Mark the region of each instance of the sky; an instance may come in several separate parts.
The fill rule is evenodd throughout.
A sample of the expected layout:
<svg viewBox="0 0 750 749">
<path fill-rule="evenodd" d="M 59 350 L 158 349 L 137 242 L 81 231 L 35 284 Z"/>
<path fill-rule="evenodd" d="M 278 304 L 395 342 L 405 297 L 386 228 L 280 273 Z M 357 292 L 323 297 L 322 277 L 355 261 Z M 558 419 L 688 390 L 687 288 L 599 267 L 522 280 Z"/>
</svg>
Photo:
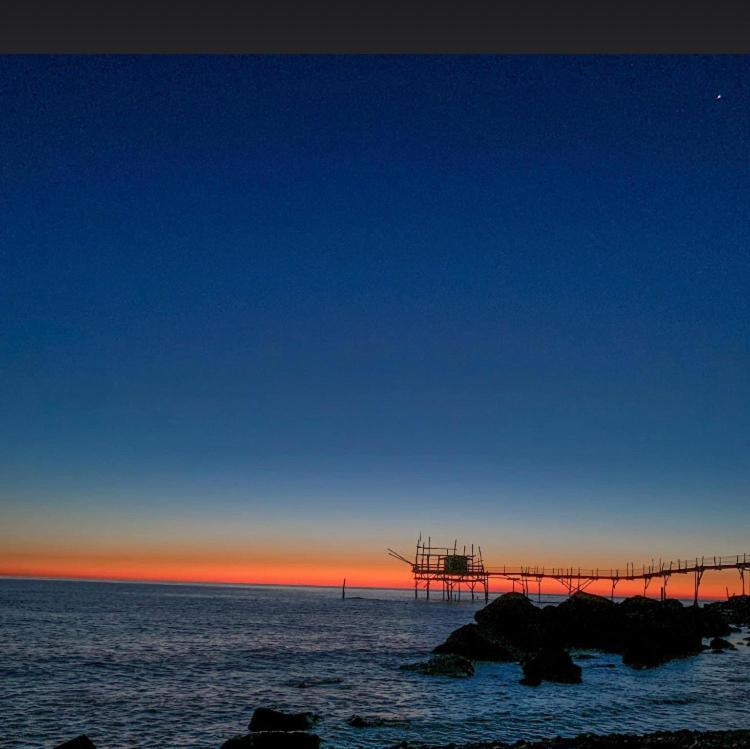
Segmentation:
<svg viewBox="0 0 750 749">
<path fill-rule="evenodd" d="M 419 532 L 438 543 L 481 544 L 486 560 L 498 564 L 600 566 L 750 551 L 750 378 L 750 213 L 750 57 L 712 57 L 452 57 L 6 57 L 0 67 L 0 574 L 167 580 L 373 585 L 410 585 L 409 568 L 385 556 L 388 546 L 410 555 Z M 726 573 L 709 582 L 714 594 L 738 588 L 739 576 Z"/>
</svg>

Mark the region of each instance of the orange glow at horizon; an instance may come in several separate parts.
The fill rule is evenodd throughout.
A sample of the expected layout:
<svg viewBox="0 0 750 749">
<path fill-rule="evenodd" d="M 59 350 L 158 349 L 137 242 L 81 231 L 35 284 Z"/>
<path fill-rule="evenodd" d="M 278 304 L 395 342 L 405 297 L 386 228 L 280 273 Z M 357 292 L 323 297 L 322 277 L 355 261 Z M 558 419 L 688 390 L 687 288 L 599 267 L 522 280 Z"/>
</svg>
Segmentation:
<svg viewBox="0 0 750 749">
<path fill-rule="evenodd" d="M 346 577 L 348 587 L 413 588 L 411 572 L 407 566 L 386 560 L 381 563 L 370 554 L 366 560 L 343 556 L 321 562 L 320 558 L 283 560 L 269 559 L 241 560 L 196 558 L 188 559 L 175 555 L 147 555 L 91 554 L 82 557 L 69 554 L 11 554 L 0 556 L 0 576 L 13 577 L 60 578 L 157 582 L 340 586 Z M 717 599 L 741 592 L 739 576 L 727 571 L 721 573 L 707 573 L 700 585 L 701 599 Z M 693 594 L 693 579 L 691 575 L 673 575 L 669 582 L 667 591 L 670 598 L 692 599 Z M 644 594 L 643 583 L 621 581 L 614 592 L 617 597 L 640 595 Z M 494 594 L 522 589 L 508 580 L 491 579 L 490 590 Z M 540 589 L 543 595 L 560 595 L 565 593 L 564 587 L 552 581 L 544 581 Z M 586 592 L 609 597 L 612 589 L 608 582 L 593 583 Z M 651 597 L 659 598 L 660 584 L 655 580 L 646 592 Z M 533 600 L 539 590 L 533 582 L 528 589 Z M 439 595 L 439 586 L 432 586 L 433 596 Z"/>
</svg>

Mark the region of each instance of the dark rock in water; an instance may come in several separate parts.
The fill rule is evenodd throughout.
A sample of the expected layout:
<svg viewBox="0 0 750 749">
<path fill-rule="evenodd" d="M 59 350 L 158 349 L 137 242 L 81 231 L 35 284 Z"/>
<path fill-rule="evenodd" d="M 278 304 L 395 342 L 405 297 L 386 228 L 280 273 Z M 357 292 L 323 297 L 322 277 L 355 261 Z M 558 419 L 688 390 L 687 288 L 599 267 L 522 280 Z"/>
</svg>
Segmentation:
<svg viewBox="0 0 750 749">
<path fill-rule="evenodd" d="M 614 602 L 607 598 L 583 592 L 577 592 L 555 607 L 545 607 L 542 612 L 546 644 L 566 647 L 596 648 L 608 651 L 617 650 L 621 641 L 622 613 Z"/>
<path fill-rule="evenodd" d="M 241 736 L 233 737 L 225 741 L 220 745 L 220 749 L 247 749 L 252 746 L 251 744 L 252 736 L 249 735 L 245 736 Z"/>
<path fill-rule="evenodd" d="M 368 718 L 355 714 L 348 718 L 346 722 L 352 727 L 361 728 L 366 728 L 388 726 L 399 726 L 403 727 L 408 726 L 409 722 L 404 719 L 396 719 L 372 717 Z"/>
<path fill-rule="evenodd" d="M 725 601 L 707 604 L 702 608 L 706 611 L 715 612 L 728 624 L 733 625 L 750 625 L 750 595 L 736 595 L 730 597 Z"/>
<path fill-rule="evenodd" d="M 728 641 L 722 638 L 716 637 L 710 641 L 709 646 L 712 650 L 721 650 L 728 649 L 732 650 L 736 649 L 734 645 Z"/>
<path fill-rule="evenodd" d="M 480 628 L 492 638 L 521 653 L 537 650 L 542 644 L 542 611 L 537 607 L 522 593 L 505 593 L 474 614 Z"/>
<path fill-rule="evenodd" d="M 525 658 L 522 662 L 524 676 L 520 683 L 530 686 L 537 686 L 544 680 L 565 683 L 581 683 L 581 668 L 574 664 L 570 656 L 566 651 L 556 648 L 544 648 L 538 652 Z"/>
<path fill-rule="evenodd" d="M 263 707 L 255 709 L 249 725 L 249 732 L 305 731 L 313 727 L 321 718 L 312 712 L 292 713 L 287 713 Z"/>
<path fill-rule="evenodd" d="M 676 658 L 684 657 L 701 652 L 703 632 L 708 628 L 701 609 L 693 606 L 685 607 L 677 600 L 658 601 L 637 595 L 618 604 L 624 614 L 622 646 L 623 661 L 626 665 L 636 668 L 648 668 L 657 666 Z"/>
<path fill-rule="evenodd" d="M 731 633 L 731 627 L 720 610 L 709 605 L 698 608 L 696 607 L 691 607 L 698 620 L 702 637 L 719 637 L 727 635 Z"/>
<path fill-rule="evenodd" d="M 573 657 L 577 660 L 588 660 L 595 659 L 596 656 L 589 654 L 585 653 L 581 653 L 579 654 L 575 654 Z"/>
<path fill-rule="evenodd" d="M 55 747 L 55 749 L 96 749 L 94 743 L 84 734 L 79 736 Z"/>
<path fill-rule="evenodd" d="M 459 655 L 472 660 L 479 660 L 504 662 L 518 660 L 521 654 L 518 649 L 494 638 L 477 624 L 471 623 L 461 627 L 453 632 L 444 643 L 436 647 L 432 652 L 436 654 L 452 654 Z"/>
<path fill-rule="evenodd" d="M 370 727 L 373 725 L 370 720 L 364 718 L 358 714 L 354 714 L 348 718 L 346 722 L 352 727 L 361 728 L 365 728 Z"/>
<path fill-rule="evenodd" d="M 438 654 L 430 657 L 429 661 L 409 664 L 402 664 L 399 669 L 414 671 L 427 675 L 432 675 L 447 676 L 457 678 L 474 676 L 474 666 L 468 659 L 460 655 L 446 654 Z"/>
<path fill-rule="evenodd" d="M 228 740 L 221 745 L 221 749 L 318 749 L 320 745 L 320 738 L 316 735 L 299 731 L 260 731 L 245 736 L 237 737 Z"/>
<path fill-rule="evenodd" d="M 307 688 L 321 686 L 341 684 L 343 679 L 336 677 L 311 677 L 303 680 L 294 680 L 288 683 L 288 685 L 298 688 Z"/>
<path fill-rule="evenodd" d="M 646 668 L 660 665 L 672 659 L 701 653 L 703 637 L 718 637 L 730 633 L 724 612 L 715 607 L 684 606 L 674 598 L 662 601 L 642 596 L 634 596 L 616 604 L 604 597 L 578 592 L 557 606 L 536 607 L 524 594 L 512 593 L 502 595 L 475 614 L 476 624 L 465 625 L 452 633 L 445 642 L 435 648 L 434 653 L 460 655 L 475 660 L 518 660 L 544 649 L 594 649 L 621 654 L 626 665 L 637 668 Z M 737 611 L 742 610 L 744 597 L 736 597 L 728 602 Z"/>
</svg>

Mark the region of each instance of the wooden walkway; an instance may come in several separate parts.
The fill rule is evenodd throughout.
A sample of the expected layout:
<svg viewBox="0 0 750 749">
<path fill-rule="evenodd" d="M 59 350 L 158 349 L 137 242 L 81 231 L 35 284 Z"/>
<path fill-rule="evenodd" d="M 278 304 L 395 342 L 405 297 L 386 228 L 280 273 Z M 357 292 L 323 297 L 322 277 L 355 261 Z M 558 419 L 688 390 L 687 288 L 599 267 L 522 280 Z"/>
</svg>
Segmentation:
<svg viewBox="0 0 750 749">
<path fill-rule="evenodd" d="M 729 556 L 705 557 L 665 562 L 652 560 L 651 564 L 638 567 L 628 563 L 624 568 L 605 568 L 587 569 L 571 567 L 485 567 L 480 547 L 475 554 L 473 546 L 459 550 L 456 542 L 453 547 L 432 547 L 430 538 L 426 543 L 419 538 L 414 559 L 409 559 L 390 549 L 388 554 L 412 567 L 416 598 L 421 587 L 429 599 L 431 586 L 440 585 L 443 599 L 460 598 L 462 588 L 469 592 L 473 601 L 477 589 L 483 593 L 486 601 L 489 597 L 489 578 L 509 580 L 528 596 L 534 583 L 540 597 L 542 581 L 553 580 L 561 584 L 569 594 L 584 590 L 594 582 L 607 581 L 611 586 L 611 596 L 614 597 L 617 585 L 622 581 L 643 581 L 643 594 L 647 595 L 650 585 L 655 581 L 659 582 L 659 597 L 666 600 L 668 583 L 673 575 L 691 575 L 693 579 L 694 603 L 698 602 L 700 586 L 704 574 L 709 571 L 736 570 L 740 575 L 743 596 L 745 592 L 745 574 L 750 568 L 750 554 Z"/>
</svg>

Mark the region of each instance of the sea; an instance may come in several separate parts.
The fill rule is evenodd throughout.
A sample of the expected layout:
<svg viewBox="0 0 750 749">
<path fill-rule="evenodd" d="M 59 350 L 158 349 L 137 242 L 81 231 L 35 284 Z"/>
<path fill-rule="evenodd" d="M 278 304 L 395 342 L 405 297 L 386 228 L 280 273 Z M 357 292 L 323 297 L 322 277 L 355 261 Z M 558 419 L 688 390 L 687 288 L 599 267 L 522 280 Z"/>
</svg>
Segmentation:
<svg viewBox="0 0 750 749">
<path fill-rule="evenodd" d="M 85 732 L 99 749 L 168 748 L 217 749 L 225 739 L 245 733 L 253 710 L 259 706 L 318 713 L 322 718 L 316 729 L 327 747 L 386 748 L 405 739 L 435 744 L 495 739 L 510 741 L 583 733 L 648 732 L 657 730 L 750 728 L 750 647 L 743 643 L 748 631 L 731 635 L 738 650 L 717 654 L 709 652 L 649 670 L 630 670 L 617 655 L 591 653 L 595 657 L 581 661 L 582 685 L 544 684 L 536 688 L 521 686 L 518 664 L 478 663 L 474 678 L 431 677 L 398 669 L 401 664 L 424 659 L 455 628 L 470 621 L 483 601 L 414 600 L 413 593 L 403 590 L 349 589 L 343 601 L 340 590 L 331 588 L 127 583 L 0 579 L 0 748 L 50 749 L 65 740 Z M 346 721 L 353 714 L 386 720 L 386 725 L 354 729 Z"/>
</svg>

